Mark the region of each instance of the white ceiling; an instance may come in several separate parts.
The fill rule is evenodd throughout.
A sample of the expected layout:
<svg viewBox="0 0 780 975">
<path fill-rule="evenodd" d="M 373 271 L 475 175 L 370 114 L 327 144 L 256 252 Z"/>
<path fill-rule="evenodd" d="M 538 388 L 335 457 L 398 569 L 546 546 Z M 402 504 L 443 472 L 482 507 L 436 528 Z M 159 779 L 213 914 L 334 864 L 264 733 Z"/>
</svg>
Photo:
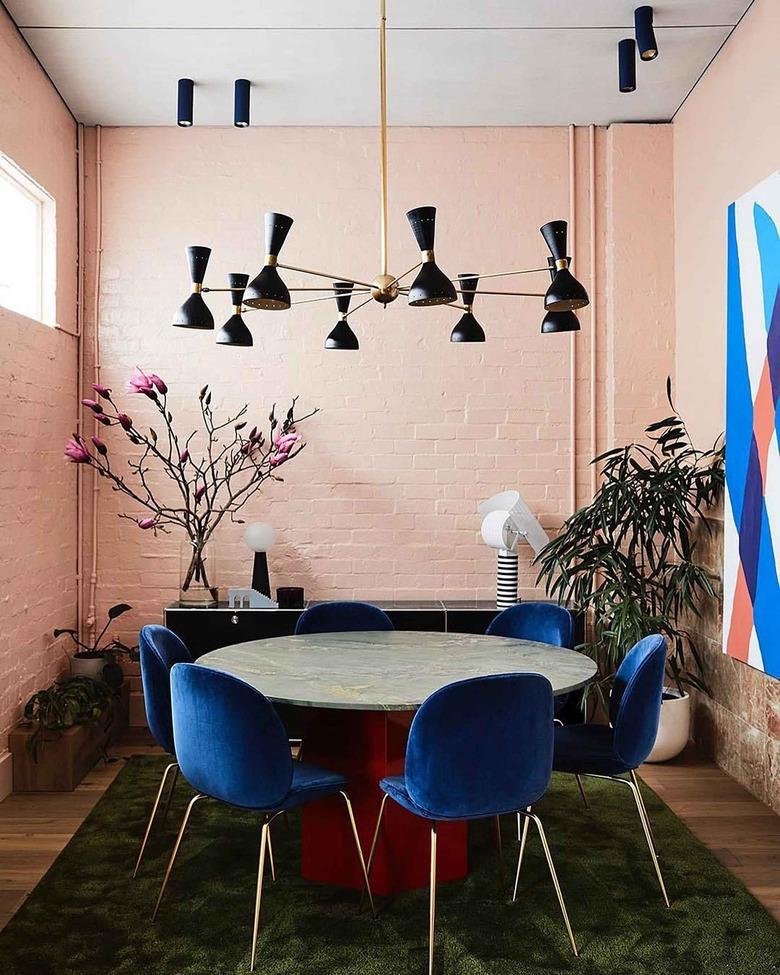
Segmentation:
<svg viewBox="0 0 780 975">
<path fill-rule="evenodd" d="M 240 76 L 252 80 L 252 122 L 261 125 L 372 125 L 377 123 L 377 0 L 222 0 L 218 4 L 197 0 L 113 0 L 5 0 L 6 6 L 78 120 L 92 125 L 169 125 L 175 122 L 176 80 L 184 76 L 195 79 L 195 124 L 232 125 L 232 81 Z M 659 54 L 657 61 L 637 65 L 638 89 L 625 96 L 617 91 L 616 43 L 633 32 L 633 10 L 640 0 L 430 0 L 388 0 L 389 123 L 399 125 L 608 124 L 615 121 L 669 120 L 749 5 L 750 0 L 667 0 L 654 5 Z"/>
</svg>

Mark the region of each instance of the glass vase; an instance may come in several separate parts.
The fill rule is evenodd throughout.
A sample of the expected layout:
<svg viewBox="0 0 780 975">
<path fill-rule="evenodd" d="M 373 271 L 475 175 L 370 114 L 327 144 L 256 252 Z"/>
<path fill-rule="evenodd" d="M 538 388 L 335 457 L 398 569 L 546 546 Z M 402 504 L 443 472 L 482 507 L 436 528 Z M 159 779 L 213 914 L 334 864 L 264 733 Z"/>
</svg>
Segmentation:
<svg viewBox="0 0 780 975">
<path fill-rule="evenodd" d="M 205 543 L 201 540 L 187 538 L 180 544 L 180 583 L 179 604 L 184 607 L 197 608 L 213 608 L 218 605 L 219 593 L 217 582 L 217 562 L 214 543 L 210 541 Z"/>
</svg>

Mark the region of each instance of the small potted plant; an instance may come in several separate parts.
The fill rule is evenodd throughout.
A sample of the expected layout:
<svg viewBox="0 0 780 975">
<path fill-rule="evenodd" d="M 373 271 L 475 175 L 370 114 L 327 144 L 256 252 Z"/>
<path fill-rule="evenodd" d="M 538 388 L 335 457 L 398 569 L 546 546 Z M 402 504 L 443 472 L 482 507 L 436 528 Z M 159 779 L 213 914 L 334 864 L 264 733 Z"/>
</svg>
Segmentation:
<svg viewBox="0 0 780 975">
<path fill-rule="evenodd" d="M 46 743 L 57 733 L 77 725 L 109 731 L 115 708 L 115 694 L 105 682 L 81 676 L 77 676 L 53 684 L 49 687 L 38 691 L 28 701 L 23 712 L 23 724 L 29 727 L 32 733 L 27 742 L 27 747 L 36 763 Z"/>
<path fill-rule="evenodd" d="M 76 629 L 62 628 L 54 629 L 53 634 L 55 638 L 67 633 L 77 648 L 71 659 L 71 673 L 73 677 L 86 677 L 95 680 L 105 680 L 110 686 L 115 687 L 122 683 L 122 669 L 118 666 L 116 658 L 123 655 L 131 659 L 137 659 L 137 647 L 131 647 L 114 638 L 103 640 L 112 622 L 133 608 L 129 605 L 122 602 L 109 608 L 107 622 L 91 644 L 82 641 Z"/>
</svg>

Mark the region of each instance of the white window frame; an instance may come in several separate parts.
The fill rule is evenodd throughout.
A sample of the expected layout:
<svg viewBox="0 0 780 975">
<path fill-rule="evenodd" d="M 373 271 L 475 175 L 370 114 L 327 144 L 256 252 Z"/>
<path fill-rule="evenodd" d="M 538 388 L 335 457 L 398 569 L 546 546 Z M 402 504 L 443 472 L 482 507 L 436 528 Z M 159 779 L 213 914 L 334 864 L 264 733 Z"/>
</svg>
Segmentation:
<svg viewBox="0 0 780 975">
<path fill-rule="evenodd" d="M 56 328 L 56 201 L 49 193 L 10 158 L 0 151 L 0 180 L 6 180 L 35 203 L 38 209 L 37 242 L 38 262 L 36 296 L 36 314 L 29 317 L 46 325 Z M 14 314 L 22 314 L 12 309 L 6 310 Z M 6 308 L 0 301 L 0 307 Z"/>
</svg>

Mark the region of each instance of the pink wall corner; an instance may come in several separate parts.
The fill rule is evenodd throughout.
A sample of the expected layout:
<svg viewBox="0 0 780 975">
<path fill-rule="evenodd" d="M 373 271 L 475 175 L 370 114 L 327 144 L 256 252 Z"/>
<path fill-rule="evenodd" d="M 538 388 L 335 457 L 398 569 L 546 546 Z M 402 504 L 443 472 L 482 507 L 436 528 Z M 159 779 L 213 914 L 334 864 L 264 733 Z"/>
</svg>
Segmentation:
<svg viewBox="0 0 780 975">
<path fill-rule="evenodd" d="M 775 0 L 755 0 L 748 12 L 673 121 L 674 161 L 677 344 L 676 348 L 678 402 L 692 433 L 704 445 L 711 443 L 724 428 L 726 260 L 726 217 L 729 204 L 780 166 L 780 73 L 777 66 L 780 31 L 780 4 Z"/>
<path fill-rule="evenodd" d="M 0 382 L 4 399 L 0 414 L 0 441 L 3 446 L 3 464 L 0 473 L 0 536 L 6 541 L 0 552 L 0 754 L 6 746 L 6 736 L 28 696 L 60 674 L 65 662 L 63 642 L 52 642 L 52 628 L 76 623 L 76 477 L 62 460 L 62 444 L 73 429 L 76 411 L 77 342 L 71 335 L 0 308 Z M 66 330 L 75 331 L 77 282 L 77 128 L 75 122 L 24 43 L 4 10 L 0 12 L 0 149 L 55 197 L 57 214 L 57 320 Z"/>
</svg>

